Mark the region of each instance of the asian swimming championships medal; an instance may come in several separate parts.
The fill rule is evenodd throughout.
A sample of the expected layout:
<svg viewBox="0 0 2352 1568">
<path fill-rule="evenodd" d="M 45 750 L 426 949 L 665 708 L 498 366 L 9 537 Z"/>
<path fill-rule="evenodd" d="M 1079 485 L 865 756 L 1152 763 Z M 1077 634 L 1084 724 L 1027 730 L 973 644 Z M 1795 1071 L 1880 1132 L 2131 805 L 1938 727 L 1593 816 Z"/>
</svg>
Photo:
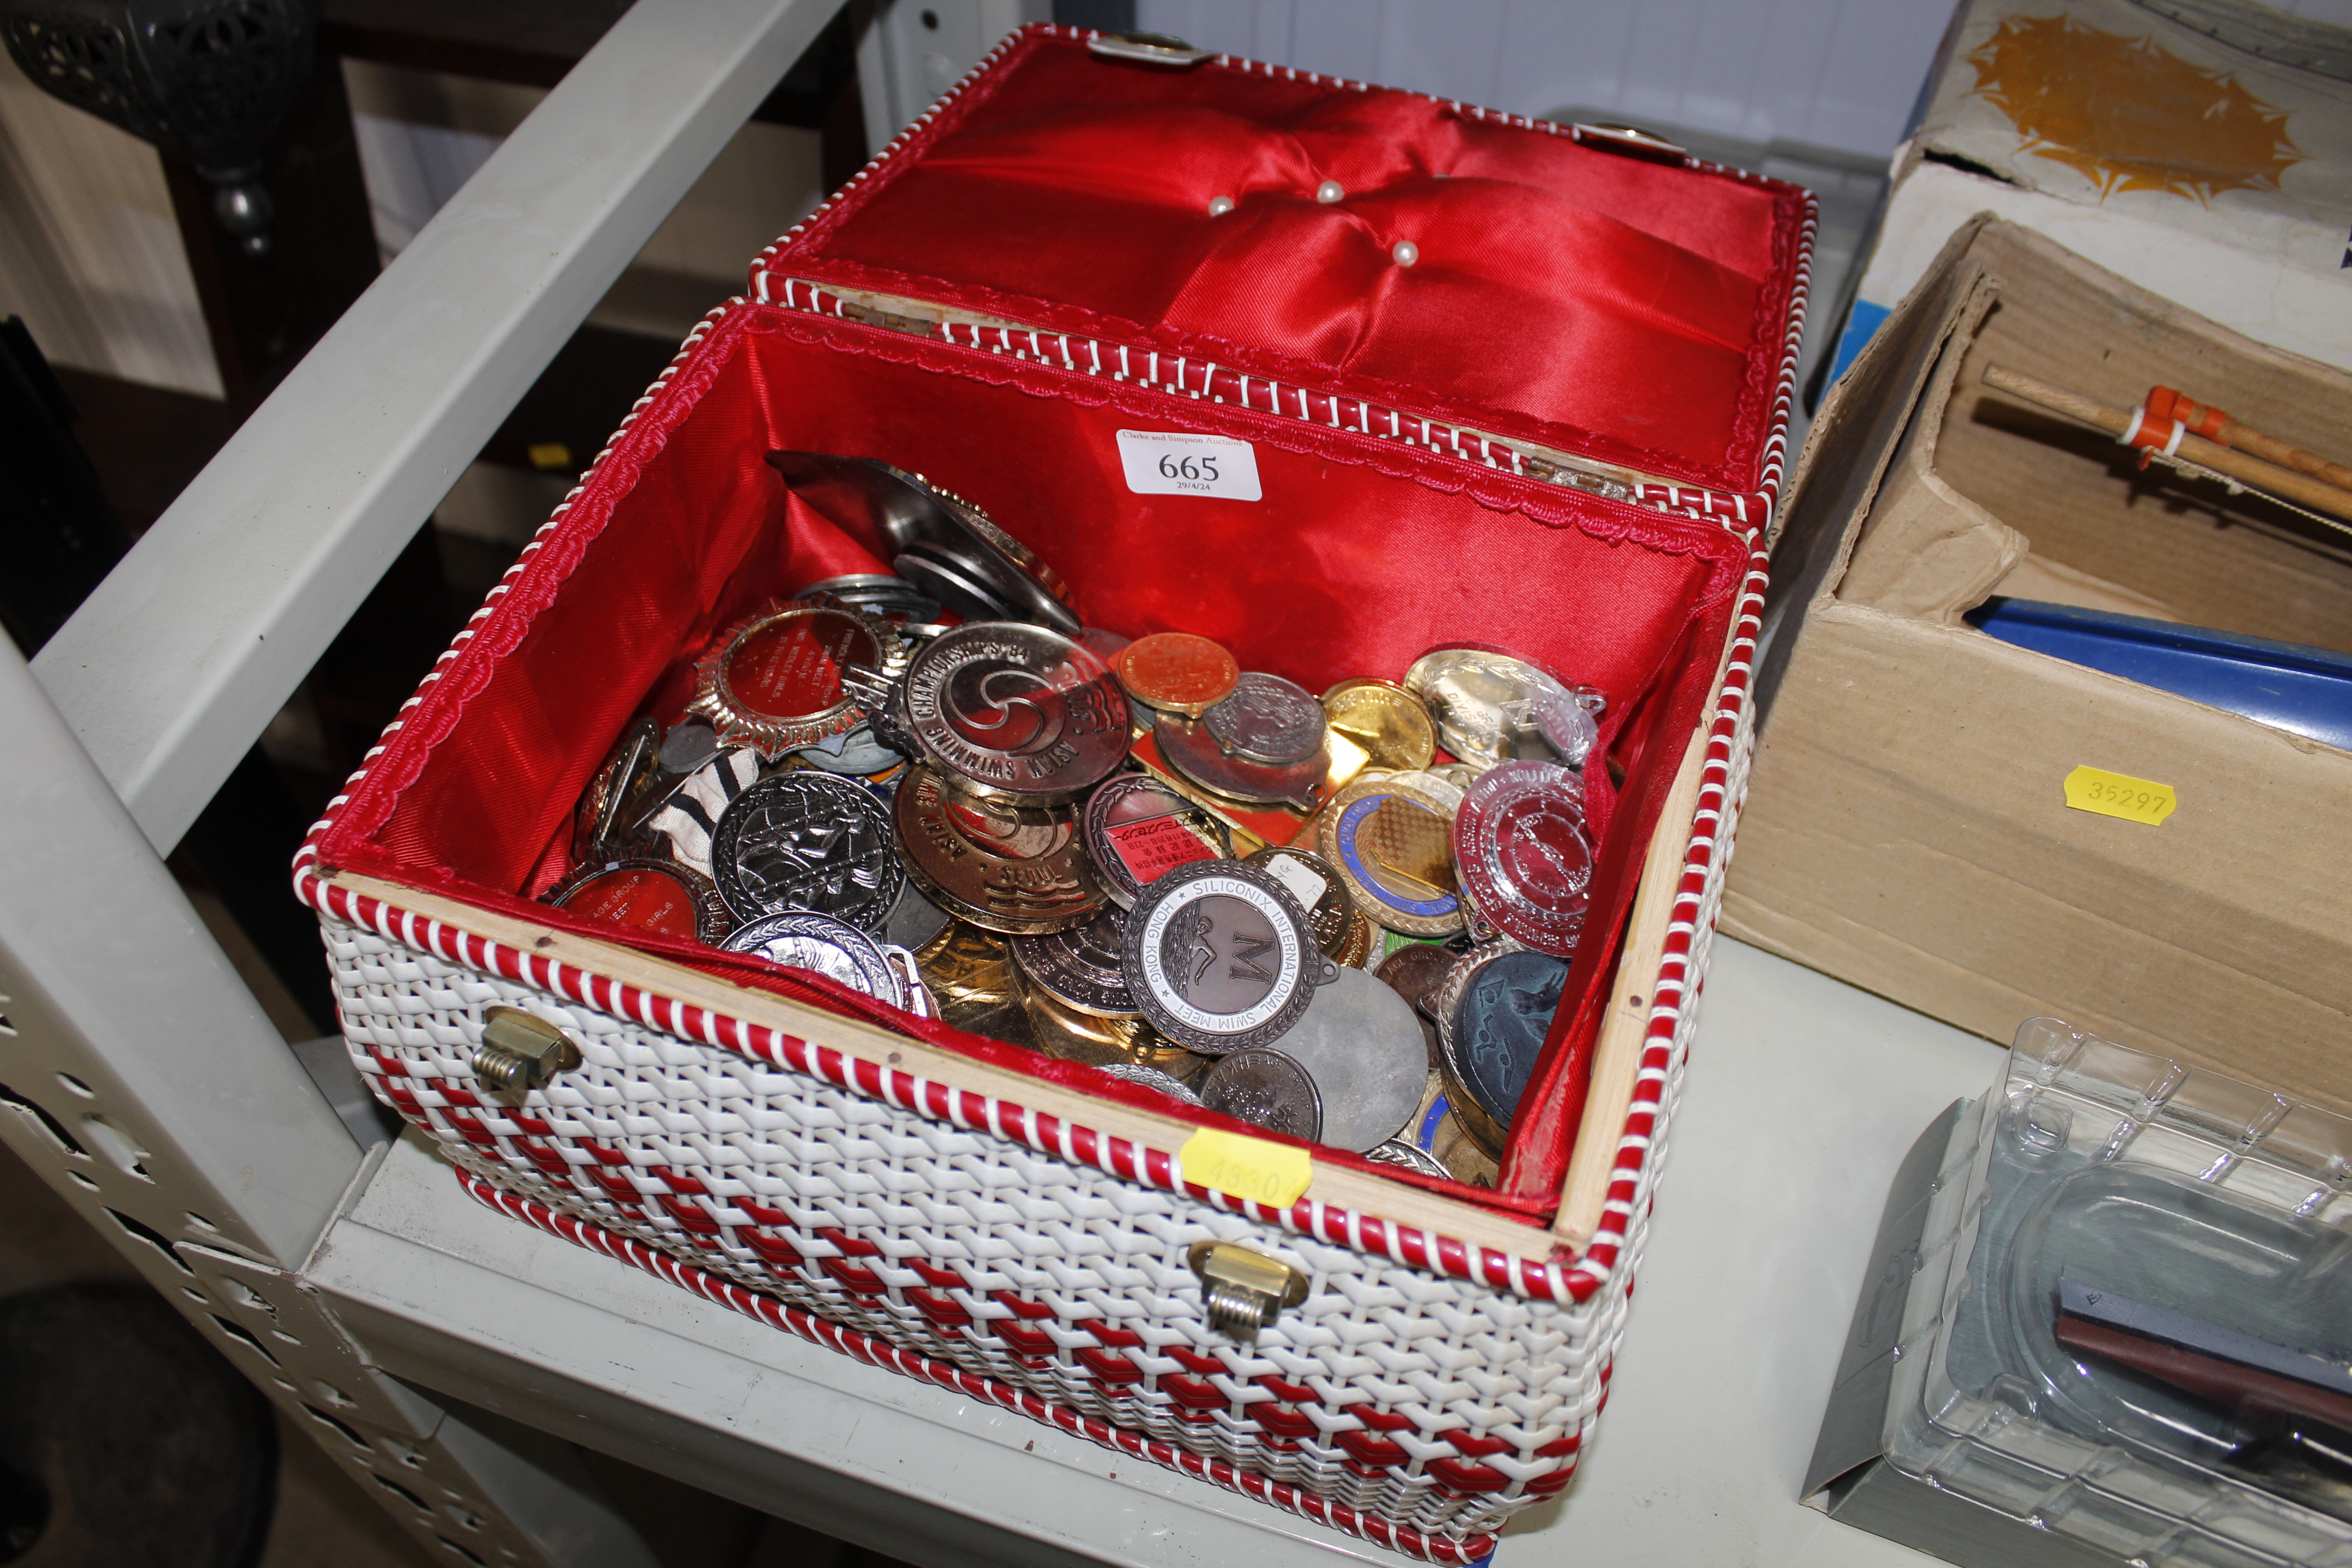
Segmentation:
<svg viewBox="0 0 2352 1568">
<path fill-rule="evenodd" d="M 1152 634 L 1130 643 L 1120 652 L 1114 668 L 1127 693 L 1146 707 L 1196 718 L 1231 695 L 1243 674 L 1234 656 L 1221 645 L 1204 637 L 1180 632 Z"/>
<path fill-rule="evenodd" d="M 1118 910 L 1106 910 L 1090 921 L 1054 934 L 1014 936 L 1010 945 L 1016 966 L 1029 984 L 1064 1006 L 1099 1018 L 1133 1018 L 1141 1015 L 1125 981 L 1122 953 L 1123 916 Z"/>
<path fill-rule="evenodd" d="M 697 665 L 697 693 L 687 710 L 712 721 L 722 744 L 752 744 L 769 761 L 856 728 L 864 717 L 853 693 L 844 690 L 842 670 L 855 664 L 894 674 L 905 666 L 904 644 L 891 625 L 835 601 L 800 600 L 772 604 L 731 627 Z"/>
<path fill-rule="evenodd" d="M 1218 747 L 1231 756 L 1265 766 L 1282 767 L 1301 763 L 1317 757 L 1325 746 L 1327 722 L 1323 709 L 1307 691 L 1291 682 L 1260 671 L 1241 674 L 1230 695 L 1203 712 L 1200 722 Z"/>
<path fill-rule="evenodd" d="M 736 923 L 709 879 L 687 866 L 657 858 L 626 857 L 584 866 L 549 892 L 546 901 L 575 914 L 660 934 L 717 945 Z"/>
<path fill-rule="evenodd" d="M 1309 926 L 1319 950 L 1345 963 L 1357 910 L 1336 870 L 1321 856 L 1291 847 L 1269 847 L 1246 857 L 1245 863 L 1269 870 L 1288 888 L 1307 911 Z"/>
<path fill-rule="evenodd" d="M 1231 830 L 1208 811 L 1148 774 L 1120 774 L 1097 785 L 1087 800 L 1084 818 L 1085 847 L 1111 900 L 1124 909 L 1132 907 L 1143 887 L 1176 866 L 1232 856 Z"/>
<path fill-rule="evenodd" d="M 1305 1016 L 1279 1040 L 1279 1048 L 1314 1079 L 1322 1110 L 1321 1142 L 1362 1153 L 1400 1134 L 1419 1104 L 1428 1080 L 1425 1047 L 1413 1009 L 1395 991 L 1364 971 L 1343 968 L 1334 982 L 1318 990 Z"/>
<path fill-rule="evenodd" d="M 863 931 L 829 916 L 804 911 L 790 911 L 756 920 L 737 930 L 723 944 L 727 951 L 758 955 L 780 965 L 818 973 L 852 989 L 904 1009 L 908 1003 L 901 979 L 878 945 Z"/>
<path fill-rule="evenodd" d="M 1420 699 L 1393 681 L 1363 679 L 1340 681 L 1325 692 L 1321 703 L 1332 731 L 1364 750 L 1370 767 L 1391 771 L 1426 769 L 1433 759 L 1436 732 L 1433 722 Z"/>
<path fill-rule="evenodd" d="M 1443 936 L 1463 929 L 1465 916 L 1454 883 L 1451 846 L 1455 801 L 1402 773 L 1357 781 L 1335 797 L 1328 812 L 1322 847 L 1361 910 L 1383 926 L 1412 936 Z"/>
<path fill-rule="evenodd" d="M 1013 622 L 982 622 L 954 627 L 929 643 L 909 665 L 901 689 L 908 729 L 926 758 L 970 792 L 1013 805 L 1046 805 L 1066 800 L 1106 778 L 1126 757 L 1129 729 L 1126 695 L 1106 665 L 1069 638 L 1040 626 Z"/>
<path fill-rule="evenodd" d="M 793 910 L 827 914 L 866 931 L 880 931 L 898 899 L 905 874 L 895 847 L 887 809 L 860 783 L 818 772 L 793 772 L 763 779 L 741 792 L 719 818 L 710 842 L 714 879 L 729 909 L 745 921 Z"/>
<path fill-rule="evenodd" d="M 1265 1048 L 1245 1048 L 1226 1056 L 1201 1080 L 1199 1103 L 1206 1108 L 1269 1131 L 1313 1142 L 1320 1141 L 1324 1113 L 1313 1079 L 1296 1062 L 1279 1051 Z"/>
<path fill-rule="evenodd" d="M 1514 948 L 1488 956 L 1472 953 L 1447 978 L 1432 1009 L 1438 1015 L 1442 1072 L 1455 1117 L 1487 1154 L 1501 1159 L 1515 1112 L 1547 1039 L 1562 994 L 1569 966 L 1564 959 Z"/>
<path fill-rule="evenodd" d="M 1263 868 L 1220 859 L 1179 868 L 1153 882 L 1127 918 L 1122 959 L 1129 990 L 1150 1023 L 1175 1044 L 1206 1055 L 1219 1055 L 1277 1040 L 1307 1013 L 1317 987 L 1337 978 L 1339 967 L 1317 949 L 1304 908 L 1276 877 Z"/>
<path fill-rule="evenodd" d="M 1563 958 L 1572 953 L 1584 920 L 1593 855 L 1583 818 L 1583 792 L 1580 777 L 1565 764 L 1531 761 L 1509 761 L 1496 764 L 1467 789 L 1455 820 L 1454 840 L 1457 880 L 1473 910 L 1498 931 L 1526 947 Z"/>
<path fill-rule="evenodd" d="M 958 790 L 940 771 L 919 764 L 908 768 L 896 793 L 891 809 L 905 868 L 925 894 L 950 914 L 984 929 L 1008 934 L 1045 934 L 1084 923 L 1098 911 L 1106 899 L 1100 882 L 1082 849 L 1076 808 L 1069 806 L 1009 806 Z"/>
</svg>

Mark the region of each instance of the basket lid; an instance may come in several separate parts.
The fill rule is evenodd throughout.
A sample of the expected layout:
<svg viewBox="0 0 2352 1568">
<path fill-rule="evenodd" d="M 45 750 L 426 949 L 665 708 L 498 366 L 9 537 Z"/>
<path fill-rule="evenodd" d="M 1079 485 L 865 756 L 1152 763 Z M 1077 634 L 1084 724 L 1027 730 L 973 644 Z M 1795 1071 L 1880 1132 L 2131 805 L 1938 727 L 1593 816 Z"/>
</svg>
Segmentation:
<svg viewBox="0 0 2352 1568">
<path fill-rule="evenodd" d="M 1034 27 L 1015 36 L 837 198 L 762 256 L 752 275 L 755 294 L 781 278 L 944 306 L 1003 321 L 1137 345 L 1407 410 L 1675 482 L 1746 493 L 1776 486 L 1813 203 L 1801 187 L 1700 163 L 1656 145 L 1220 57 L 1184 68 L 1103 55 L 1073 29 Z"/>
</svg>

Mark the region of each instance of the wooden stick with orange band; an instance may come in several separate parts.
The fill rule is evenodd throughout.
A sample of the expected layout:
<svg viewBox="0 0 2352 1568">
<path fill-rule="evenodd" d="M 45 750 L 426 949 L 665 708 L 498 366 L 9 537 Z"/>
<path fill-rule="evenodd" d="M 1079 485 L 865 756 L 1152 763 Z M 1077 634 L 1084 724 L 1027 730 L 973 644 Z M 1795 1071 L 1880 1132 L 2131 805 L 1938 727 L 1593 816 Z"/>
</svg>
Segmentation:
<svg viewBox="0 0 2352 1568">
<path fill-rule="evenodd" d="M 2185 460 L 2298 506 L 2326 512 L 2335 518 L 2352 521 L 2352 490 L 2248 454 L 2193 432 L 2179 421 L 2153 422 L 2146 409 L 2122 410 L 2105 405 L 2085 395 L 1997 365 L 1985 368 L 1982 380 L 1989 385 L 2105 431 L 2121 442 Z"/>
<path fill-rule="evenodd" d="M 2145 421 L 2162 426 L 2165 421 L 2178 421 L 2189 432 L 2315 478 L 2341 489 L 2352 489 L 2352 469 L 2256 428 L 2215 407 L 2197 403 L 2174 389 L 2159 385 L 2151 388 L 2144 406 Z"/>
</svg>

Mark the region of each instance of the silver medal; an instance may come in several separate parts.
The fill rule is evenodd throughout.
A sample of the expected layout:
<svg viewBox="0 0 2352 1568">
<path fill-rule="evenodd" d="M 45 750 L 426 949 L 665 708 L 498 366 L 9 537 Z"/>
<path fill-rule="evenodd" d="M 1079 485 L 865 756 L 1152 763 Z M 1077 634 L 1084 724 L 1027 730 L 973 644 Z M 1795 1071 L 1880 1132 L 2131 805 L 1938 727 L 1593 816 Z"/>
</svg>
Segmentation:
<svg viewBox="0 0 2352 1568">
<path fill-rule="evenodd" d="M 898 900 L 904 879 L 887 809 L 863 784 L 828 773 L 799 771 L 767 778 L 742 791 L 719 818 L 710 839 L 713 879 L 730 910 L 746 921 L 793 909 L 831 915 L 866 931 L 879 930 Z"/>
<path fill-rule="evenodd" d="M 1108 893 L 1122 908 L 1131 908 L 1144 886 L 1175 866 L 1232 856 L 1231 830 L 1213 815 L 1157 779 L 1144 774 L 1123 774 L 1106 780 L 1089 795 L 1084 818 L 1085 846 Z"/>
<path fill-rule="evenodd" d="M 1202 1100 L 1192 1089 L 1172 1076 L 1160 1070 L 1139 1063 L 1115 1062 L 1099 1067 L 1096 1069 L 1108 1075 L 1159 1092 L 1187 1105 L 1201 1106 Z"/>
<path fill-rule="evenodd" d="M 1394 990 L 1363 970 L 1342 968 L 1334 982 L 1318 989 L 1305 1017 L 1280 1039 L 1280 1049 L 1311 1076 L 1322 1106 L 1322 1142 L 1339 1148 L 1364 1152 L 1398 1135 L 1419 1103 L 1428 1079 L 1425 1047 L 1414 1011 Z"/>
<path fill-rule="evenodd" d="M 782 966 L 815 973 L 895 1006 L 905 1008 L 908 1003 L 899 974 L 881 948 L 865 933 L 834 917 L 804 911 L 792 911 L 758 919 L 736 930 L 722 945 L 727 951 L 756 955 Z"/>
<path fill-rule="evenodd" d="M 1234 1052 L 1217 1063 L 1201 1082 L 1200 1102 L 1203 1107 L 1274 1131 L 1312 1142 L 1321 1142 L 1323 1110 L 1313 1079 L 1295 1061 L 1277 1050 L 1252 1048 Z"/>
<path fill-rule="evenodd" d="M 1013 936 L 1010 946 L 1016 965 L 1032 984 L 1065 1005 L 1097 1017 L 1129 1018 L 1141 1016 L 1126 982 L 1122 963 L 1123 913 L 1113 909 L 1083 925 L 1052 934 Z"/>
<path fill-rule="evenodd" d="M 1390 1140 L 1366 1152 L 1366 1158 L 1379 1163 L 1390 1164 L 1439 1179 L 1451 1179 L 1451 1174 L 1435 1157 L 1414 1144 L 1400 1140 Z"/>
<path fill-rule="evenodd" d="M 1202 713 L 1201 723 L 1218 745 L 1231 756 L 1276 768 L 1306 762 L 1321 752 L 1327 737 L 1327 717 L 1321 704 L 1305 689 L 1284 679 L 1261 672 L 1244 672 L 1230 694 Z"/>
<path fill-rule="evenodd" d="M 1268 870 L 1238 862 L 1214 859 L 1175 868 L 1148 886 L 1127 920 L 1121 961 L 1129 989 L 1146 1017 L 1169 1039 L 1193 1051 L 1214 1055 L 1270 1044 L 1289 1030 L 1307 1012 L 1317 988 L 1338 978 L 1341 968 L 1317 948 L 1305 910 L 1288 889 Z"/>
</svg>

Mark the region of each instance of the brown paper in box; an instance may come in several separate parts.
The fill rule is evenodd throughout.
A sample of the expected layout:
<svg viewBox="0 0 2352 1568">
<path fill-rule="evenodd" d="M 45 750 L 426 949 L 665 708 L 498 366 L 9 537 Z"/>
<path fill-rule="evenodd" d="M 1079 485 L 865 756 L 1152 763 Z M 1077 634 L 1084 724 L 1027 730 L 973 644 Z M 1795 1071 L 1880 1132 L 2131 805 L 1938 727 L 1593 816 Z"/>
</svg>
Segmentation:
<svg viewBox="0 0 2352 1568">
<path fill-rule="evenodd" d="M 2127 407 L 2161 382 L 2321 451 L 2343 451 L 2352 432 L 2352 377 L 2232 334 L 2013 226 L 1984 221 L 1964 228 L 1841 385 L 1817 422 L 1787 509 L 1759 691 L 1765 722 L 1722 921 L 1725 931 L 1999 1041 L 2038 1013 L 2352 1111 L 2352 755 L 2179 697 L 1993 640 L 1962 619 L 1990 594 L 2048 599 L 2352 652 L 2352 557 L 2340 536 L 2214 484 L 2140 472 L 2129 449 L 1984 388 L 1982 368 L 1997 363 Z M 2062 781 L 2083 764 L 2172 785 L 2179 806 L 2154 827 L 2068 808 Z"/>
</svg>

